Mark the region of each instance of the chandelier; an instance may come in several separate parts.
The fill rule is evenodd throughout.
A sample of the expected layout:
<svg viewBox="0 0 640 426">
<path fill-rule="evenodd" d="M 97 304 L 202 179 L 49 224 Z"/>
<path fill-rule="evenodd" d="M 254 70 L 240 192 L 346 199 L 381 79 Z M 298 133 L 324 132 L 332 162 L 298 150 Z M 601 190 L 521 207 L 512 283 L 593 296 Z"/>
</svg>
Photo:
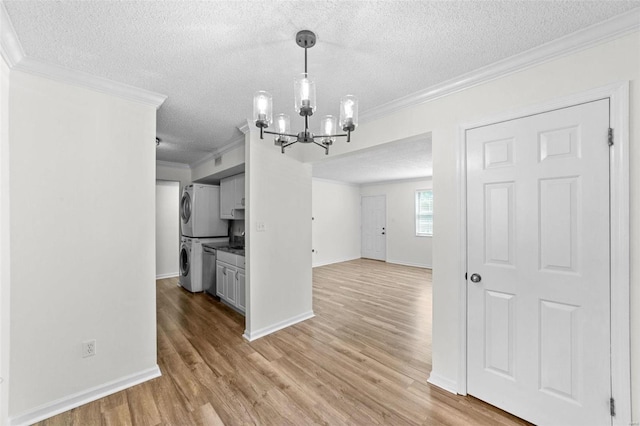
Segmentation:
<svg viewBox="0 0 640 426">
<path fill-rule="evenodd" d="M 307 50 L 316 44 L 316 36 L 312 31 L 302 30 L 296 34 L 296 43 L 304 49 L 304 73 L 294 80 L 295 108 L 300 116 L 304 117 L 304 130 L 296 134 L 291 133 L 289 116 L 285 114 L 278 114 L 275 118 L 275 131 L 269 131 L 265 130 L 274 123 L 272 108 L 272 96 L 268 92 L 260 91 L 255 93 L 253 103 L 253 113 L 256 126 L 260 129 L 260 138 L 264 140 L 264 133 L 275 135 L 274 139 L 275 145 L 280 146 L 284 155 L 285 148 L 297 143 L 312 143 L 325 149 L 325 155 L 328 155 L 329 148 L 338 137 L 346 137 L 349 143 L 351 134 L 357 128 L 358 100 L 354 95 L 347 95 L 341 98 L 339 121 L 336 123 L 336 116 L 328 115 L 321 120 L 320 125 L 322 134 L 316 135 L 309 131 L 309 118 L 316 110 L 316 97 L 315 82 L 309 78 L 307 67 Z M 346 133 L 342 134 L 337 133 L 338 126 Z"/>
</svg>

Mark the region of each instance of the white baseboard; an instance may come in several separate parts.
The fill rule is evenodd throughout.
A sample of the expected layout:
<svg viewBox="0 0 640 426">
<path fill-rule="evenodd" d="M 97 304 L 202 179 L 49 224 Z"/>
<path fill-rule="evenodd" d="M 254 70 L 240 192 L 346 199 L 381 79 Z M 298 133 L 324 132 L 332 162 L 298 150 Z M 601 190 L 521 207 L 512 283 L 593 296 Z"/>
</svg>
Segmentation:
<svg viewBox="0 0 640 426">
<path fill-rule="evenodd" d="M 254 331 L 245 330 L 243 337 L 250 342 L 267 335 L 295 324 L 314 317 L 315 315 L 313 311 L 308 312 L 304 313 L 285 320 L 264 328 Z"/>
<path fill-rule="evenodd" d="M 85 404 L 155 378 L 161 376 L 160 367 L 156 366 L 111 382 L 106 383 L 75 394 L 70 395 L 49 403 L 40 406 L 34 409 L 9 419 L 9 425 L 30 425 Z"/>
<path fill-rule="evenodd" d="M 360 259 L 361 258 L 358 254 L 358 256 L 346 258 L 336 259 L 320 262 L 314 262 L 312 266 L 313 268 L 317 267 L 324 266 L 332 264 L 345 262 L 353 260 Z"/>
<path fill-rule="evenodd" d="M 156 280 L 168 278 L 172 278 L 177 277 L 179 276 L 179 272 L 172 272 L 174 273 L 170 273 L 164 274 L 156 275 Z"/>
<path fill-rule="evenodd" d="M 421 263 L 408 262 L 404 261 L 398 260 L 387 259 L 386 262 L 389 263 L 415 267 L 421 268 L 432 269 L 432 265 Z"/>
<path fill-rule="evenodd" d="M 442 389 L 454 394 L 457 394 L 457 382 L 448 378 L 441 376 L 436 373 L 432 371 L 429 378 L 427 382 Z"/>
</svg>

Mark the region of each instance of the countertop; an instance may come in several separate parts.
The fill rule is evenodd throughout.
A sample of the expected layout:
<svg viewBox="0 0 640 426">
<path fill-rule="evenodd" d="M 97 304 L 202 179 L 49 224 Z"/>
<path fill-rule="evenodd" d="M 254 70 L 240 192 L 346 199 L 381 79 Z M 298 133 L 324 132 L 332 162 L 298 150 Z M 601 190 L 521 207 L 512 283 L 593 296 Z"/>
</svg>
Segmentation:
<svg viewBox="0 0 640 426">
<path fill-rule="evenodd" d="M 245 255 L 245 250 L 244 248 L 225 246 L 221 247 L 218 247 L 217 250 L 219 250 L 227 252 L 238 255 L 244 257 Z"/>
</svg>

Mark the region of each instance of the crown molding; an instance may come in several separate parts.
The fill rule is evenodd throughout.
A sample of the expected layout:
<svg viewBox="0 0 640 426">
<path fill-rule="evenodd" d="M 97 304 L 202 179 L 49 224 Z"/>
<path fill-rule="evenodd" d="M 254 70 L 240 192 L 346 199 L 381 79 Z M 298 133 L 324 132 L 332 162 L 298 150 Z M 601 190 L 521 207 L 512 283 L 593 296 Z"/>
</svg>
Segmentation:
<svg viewBox="0 0 640 426">
<path fill-rule="evenodd" d="M 52 79 L 64 83 L 76 86 L 87 88 L 107 94 L 116 96 L 155 107 L 157 110 L 163 103 L 168 96 L 164 95 L 111 80 L 80 71 L 73 70 L 28 57 L 24 57 L 21 61 L 14 65 L 12 69 Z"/>
<path fill-rule="evenodd" d="M 609 19 L 534 48 L 430 87 L 363 112 L 360 116 L 360 122 L 371 121 L 399 111 L 403 109 L 430 101 L 536 66 L 548 61 L 572 54 L 596 45 L 625 35 L 640 29 L 640 7 Z"/>
<path fill-rule="evenodd" d="M 348 182 L 329 179 L 317 177 L 312 177 L 312 182 L 319 182 L 337 185 L 345 186 L 355 188 L 360 188 L 361 184 L 357 183 Z"/>
<path fill-rule="evenodd" d="M 245 141 L 245 137 L 243 134 L 242 136 L 221 147 L 216 149 L 206 156 L 199 159 L 192 163 L 188 166 L 193 169 L 205 163 L 215 157 L 223 155 L 223 154 L 240 147 L 240 146 L 244 146 Z"/>
<path fill-rule="evenodd" d="M 24 72 L 48 78 L 61 82 L 90 89 L 152 106 L 157 109 L 166 101 L 167 96 L 87 73 L 66 68 L 26 56 L 10 19 L 4 3 L 0 0 L 0 54 L 10 69 Z"/>
<path fill-rule="evenodd" d="M 408 178 L 393 179 L 389 179 L 380 181 L 364 182 L 359 184 L 361 187 L 368 186 L 399 184 L 416 182 L 433 181 L 433 175 L 427 175 L 425 176 L 420 176 Z M 426 190 L 430 190 L 433 188 L 421 188 Z"/>
<path fill-rule="evenodd" d="M 176 168 L 185 169 L 190 169 L 190 165 L 183 163 L 172 162 L 160 160 L 156 160 L 156 166 L 160 166 Z"/>
<path fill-rule="evenodd" d="M 238 126 L 238 129 L 244 134 L 246 134 L 250 132 L 249 121 L 248 119 L 247 122 L 241 126 Z"/>
<path fill-rule="evenodd" d="M 0 0 L 0 55 L 9 67 L 12 68 L 24 58 L 24 52 L 5 7 L 4 3 Z"/>
</svg>

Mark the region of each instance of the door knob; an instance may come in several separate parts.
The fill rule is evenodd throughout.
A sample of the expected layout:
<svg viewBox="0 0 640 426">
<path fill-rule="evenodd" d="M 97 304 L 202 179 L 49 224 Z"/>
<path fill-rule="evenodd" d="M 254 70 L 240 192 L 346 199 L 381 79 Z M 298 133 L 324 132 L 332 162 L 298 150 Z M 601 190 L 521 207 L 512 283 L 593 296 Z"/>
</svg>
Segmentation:
<svg viewBox="0 0 640 426">
<path fill-rule="evenodd" d="M 478 274 L 475 273 L 471 275 L 470 279 L 473 283 L 477 283 L 481 282 L 482 277 Z"/>
</svg>

